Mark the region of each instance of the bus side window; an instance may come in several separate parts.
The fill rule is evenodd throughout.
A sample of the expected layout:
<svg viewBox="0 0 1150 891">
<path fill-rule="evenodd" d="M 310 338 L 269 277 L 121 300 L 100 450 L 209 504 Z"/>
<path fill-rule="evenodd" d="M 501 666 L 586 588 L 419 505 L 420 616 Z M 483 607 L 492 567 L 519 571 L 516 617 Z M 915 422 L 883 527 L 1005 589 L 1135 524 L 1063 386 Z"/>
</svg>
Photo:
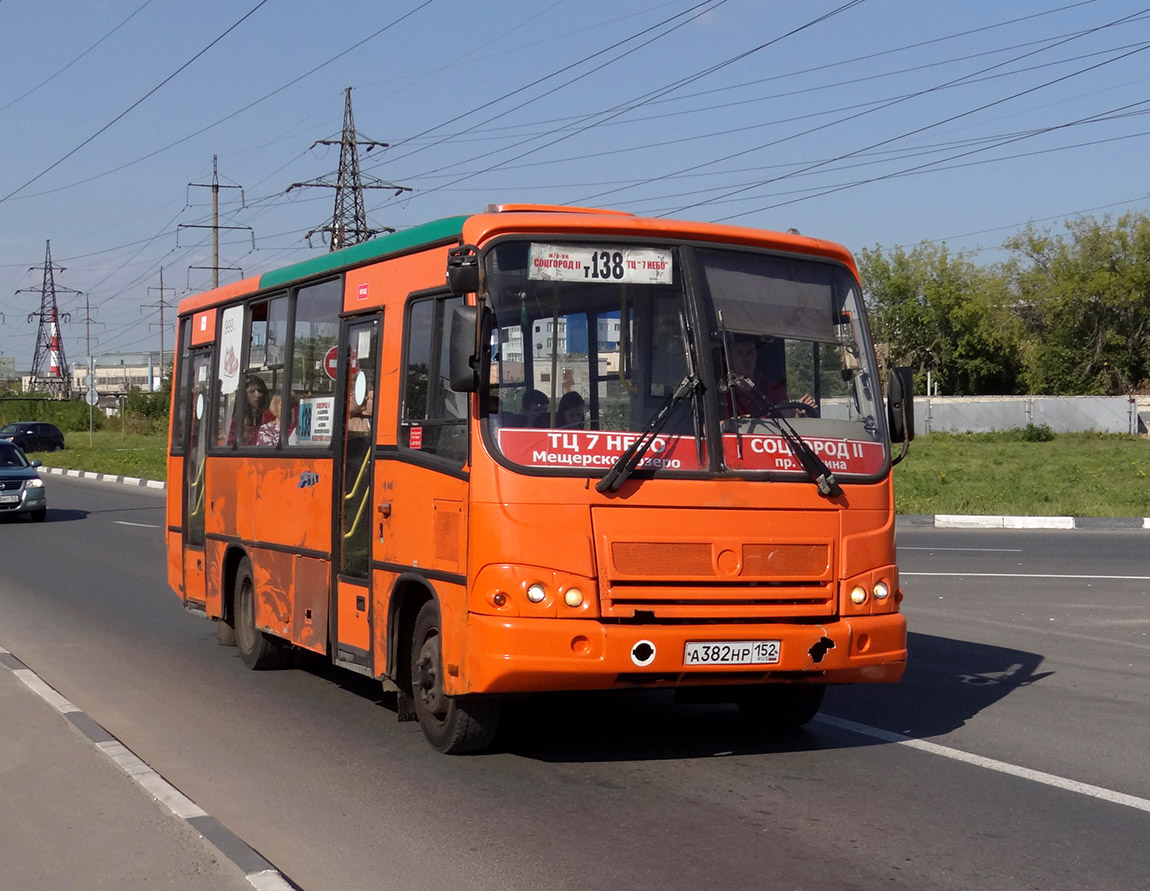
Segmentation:
<svg viewBox="0 0 1150 891">
<path fill-rule="evenodd" d="M 401 445 L 463 464 L 467 454 L 467 425 L 469 394 L 454 392 L 449 385 L 449 331 L 451 311 L 462 299 L 437 297 L 413 301 L 409 306 L 405 336 L 405 373 Z"/>
<path fill-rule="evenodd" d="M 342 303 L 342 282 L 338 279 L 300 287 L 296 300 L 292 355 L 286 359 L 290 366 L 289 414 L 286 420 L 287 446 L 326 448 L 331 444 L 336 414 L 334 357 L 337 349 L 339 328 L 339 314 Z"/>
</svg>

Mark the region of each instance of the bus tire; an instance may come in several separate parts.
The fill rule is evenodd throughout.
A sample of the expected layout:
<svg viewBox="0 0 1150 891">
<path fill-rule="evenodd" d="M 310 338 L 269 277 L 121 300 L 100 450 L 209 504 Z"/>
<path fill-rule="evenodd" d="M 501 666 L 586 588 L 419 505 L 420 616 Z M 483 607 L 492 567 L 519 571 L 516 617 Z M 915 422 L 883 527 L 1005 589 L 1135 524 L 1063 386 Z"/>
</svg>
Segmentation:
<svg viewBox="0 0 1150 891">
<path fill-rule="evenodd" d="M 284 642 L 263 632 L 255 626 L 255 601 L 254 580 L 250 559 L 245 556 L 241 561 L 236 571 L 234 622 L 236 643 L 241 661 L 249 668 L 255 670 L 264 670 L 282 668 L 287 663 L 288 649 Z"/>
<path fill-rule="evenodd" d="M 497 731 L 500 708 L 499 699 L 448 696 L 444 693 L 441 648 L 441 623 L 437 605 L 430 600 L 421 607 L 414 625 L 411 652 L 411 672 L 412 694 L 416 715 L 427 740 L 437 750 L 445 754 L 459 754 L 482 751 L 490 747 Z"/>
<path fill-rule="evenodd" d="M 820 709 L 825 693 L 825 686 L 810 684 L 772 684 L 740 688 L 735 695 L 735 702 L 746 723 L 754 729 L 769 730 L 784 730 L 798 728 L 812 720 Z"/>
</svg>

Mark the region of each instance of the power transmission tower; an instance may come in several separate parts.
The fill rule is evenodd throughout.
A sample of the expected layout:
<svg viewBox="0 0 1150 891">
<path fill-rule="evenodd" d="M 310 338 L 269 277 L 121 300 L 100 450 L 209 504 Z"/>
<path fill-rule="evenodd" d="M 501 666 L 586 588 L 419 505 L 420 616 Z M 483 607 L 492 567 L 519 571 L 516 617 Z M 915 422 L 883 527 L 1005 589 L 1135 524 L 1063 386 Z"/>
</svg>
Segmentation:
<svg viewBox="0 0 1150 891">
<path fill-rule="evenodd" d="M 343 128 L 340 140 L 317 140 L 310 148 L 320 145 L 340 145 L 339 166 L 334 183 L 319 179 L 291 184 L 286 191 L 299 187 L 319 187 L 335 189 L 335 205 L 331 223 L 308 232 L 306 236 L 310 246 L 312 236 L 318 233 L 326 234 L 330 252 L 367 241 L 381 232 L 395 232 L 393 227 L 369 227 L 363 196 L 364 189 L 383 189 L 394 190 L 396 196 L 413 189 L 381 180 L 373 176 L 361 174 L 359 163 L 359 147 L 364 146 L 367 153 L 377 147 L 387 148 L 389 144 L 373 140 L 361 139 L 354 126 L 351 97 L 352 86 L 345 89 L 345 104 Z"/>
<path fill-rule="evenodd" d="M 213 253 L 211 266 L 190 266 L 189 269 L 210 269 L 212 273 L 212 288 L 219 287 L 219 272 L 222 270 L 242 272 L 242 268 L 233 266 L 221 267 L 219 257 L 219 230 L 224 229 L 239 230 L 244 229 L 252 231 L 250 226 L 220 226 L 219 221 L 219 189 L 240 189 L 241 201 L 241 209 L 245 208 L 243 188 L 239 185 L 219 184 L 217 156 L 213 154 L 213 175 L 211 184 L 189 183 L 188 187 L 210 188 L 212 192 L 212 224 L 179 224 L 176 231 L 185 228 L 207 228 L 212 230 Z M 252 232 L 252 250 L 255 251 L 254 232 Z"/>
<path fill-rule="evenodd" d="M 29 323 L 35 318 L 39 319 L 39 324 L 29 384 L 29 391 L 46 393 L 58 399 L 70 398 L 72 389 L 70 372 L 58 323 L 70 321 L 70 314 L 60 312 L 57 303 L 57 294 L 79 295 L 83 292 L 55 285 L 55 271 L 63 272 L 64 268 L 52 264 L 49 241 L 47 241 L 41 292 L 41 304 L 39 312 L 30 313 L 27 318 Z M 20 289 L 16 293 L 35 293 L 35 289 Z M 40 267 L 30 267 L 29 271 L 34 271 Z"/>
</svg>

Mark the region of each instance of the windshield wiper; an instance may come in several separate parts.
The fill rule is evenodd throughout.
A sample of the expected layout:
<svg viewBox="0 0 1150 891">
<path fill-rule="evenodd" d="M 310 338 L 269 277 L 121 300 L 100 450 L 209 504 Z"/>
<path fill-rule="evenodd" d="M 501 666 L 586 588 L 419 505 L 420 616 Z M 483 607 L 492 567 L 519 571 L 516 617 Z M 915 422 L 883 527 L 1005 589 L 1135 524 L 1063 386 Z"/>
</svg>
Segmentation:
<svg viewBox="0 0 1150 891">
<path fill-rule="evenodd" d="M 677 406 L 683 401 L 693 395 L 697 388 L 701 387 L 701 382 L 695 374 L 688 373 L 673 392 L 667 397 L 662 405 L 630 447 L 615 461 L 595 487 L 599 493 L 616 492 L 637 467 Z"/>
<path fill-rule="evenodd" d="M 793 454 L 809 477 L 816 485 L 820 494 L 827 497 L 836 497 L 842 494 L 842 490 L 833 473 L 790 424 L 791 423 L 772 406 L 767 409 L 769 418 L 774 423 Z"/>
<path fill-rule="evenodd" d="M 699 384 L 695 361 L 695 350 L 694 335 L 684 313 L 680 310 L 679 315 L 688 378 L 696 379 L 691 400 L 693 429 L 696 449 L 696 464 L 702 468 L 704 460 L 702 436 L 703 436 L 703 426 L 702 409 L 700 396 L 703 389 Z"/>
</svg>

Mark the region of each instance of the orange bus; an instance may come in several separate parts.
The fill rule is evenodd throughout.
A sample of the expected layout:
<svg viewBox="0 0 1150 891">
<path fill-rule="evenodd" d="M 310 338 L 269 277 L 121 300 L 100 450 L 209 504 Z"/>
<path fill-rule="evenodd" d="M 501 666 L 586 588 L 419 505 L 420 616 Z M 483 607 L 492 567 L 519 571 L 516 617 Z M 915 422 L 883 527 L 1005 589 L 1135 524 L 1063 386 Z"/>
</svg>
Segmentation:
<svg viewBox="0 0 1150 891">
<path fill-rule="evenodd" d="M 854 261 L 843 247 L 803 236 L 578 208 L 502 204 L 479 214 L 439 220 L 215 289 L 182 301 L 173 392 L 167 513 L 168 576 L 186 608 L 216 621 L 221 639 L 253 670 L 282 666 L 295 649 L 313 651 L 396 692 L 400 720 L 418 719 L 430 744 L 445 753 L 481 750 L 491 743 L 505 695 L 545 691 L 675 687 L 685 700 L 731 701 L 759 727 L 796 726 L 815 716 L 827 684 L 898 681 L 905 667 L 906 635 L 895 555 L 891 470 L 914 433 L 909 370 L 891 370 L 885 409 Z"/>
</svg>

